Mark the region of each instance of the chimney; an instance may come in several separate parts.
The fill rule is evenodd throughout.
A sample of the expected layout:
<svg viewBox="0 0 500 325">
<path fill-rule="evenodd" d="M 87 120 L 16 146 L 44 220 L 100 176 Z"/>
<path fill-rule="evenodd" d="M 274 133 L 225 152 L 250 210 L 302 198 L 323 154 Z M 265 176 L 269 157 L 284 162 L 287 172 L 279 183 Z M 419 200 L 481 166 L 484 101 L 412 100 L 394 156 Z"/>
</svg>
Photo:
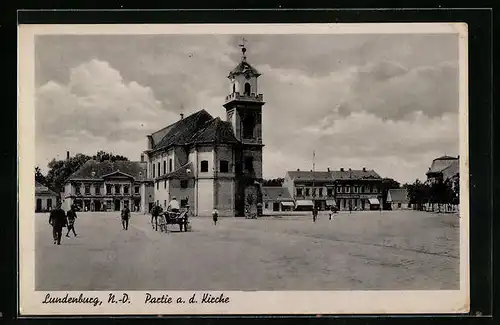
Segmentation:
<svg viewBox="0 0 500 325">
<path fill-rule="evenodd" d="M 340 171 L 343 172 L 344 172 L 344 168 L 340 168 Z"/>
<path fill-rule="evenodd" d="M 297 171 L 300 171 L 300 169 L 297 169 Z"/>
<path fill-rule="evenodd" d="M 330 168 L 328 167 L 327 166 L 327 171 L 330 172 Z"/>
<path fill-rule="evenodd" d="M 70 158 L 70 153 L 68 150 L 66 153 L 66 160 L 69 160 Z"/>
<path fill-rule="evenodd" d="M 153 139 L 151 135 L 147 135 L 146 144 L 147 149 L 150 150 L 153 148 Z"/>
<path fill-rule="evenodd" d="M 142 152 L 140 156 L 141 162 L 145 162 L 144 152 L 143 154 Z"/>
<path fill-rule="evenodd" d="M 181 121 L 184 117 L 184 114 L 182 113 L 180 113 L 180 115 Z"/>
<path fill-rule="evenodd" d="M 349 168 L 349 171 L 351 171 L 351 168 Z"/>
<path fill-rule="evenodd" d="M 363 172 L 366 172 L 366 167 L 363 167 Z"/>
</svg>

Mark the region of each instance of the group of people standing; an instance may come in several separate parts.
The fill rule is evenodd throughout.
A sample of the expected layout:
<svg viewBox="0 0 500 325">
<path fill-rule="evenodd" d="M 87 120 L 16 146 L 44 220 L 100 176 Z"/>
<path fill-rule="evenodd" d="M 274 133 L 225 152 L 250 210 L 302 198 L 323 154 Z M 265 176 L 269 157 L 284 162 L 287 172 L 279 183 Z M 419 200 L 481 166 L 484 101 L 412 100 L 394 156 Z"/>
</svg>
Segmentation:
<svg viewBox="0 0 500 325">
<path fill-rule="evenodd" d="M 317 222 L 316 221 L 318 217 L 318 211 L 319 211 L 317 207 L 315 205 L 312 210 L 313 222 Z M 335 209 L 332 205 L 328 211 L 329 216 L 329 220 L 331 220 L 334 218 L 335 210 Z"/>
<path fill-rule="evenodd" d="M 53 236 L 54 244 L 60 245 L 61 243 L 62 232 L 64 227 L 67 227 L 67 232 L 66 237 L 70 237 L 69 236 L 71 230 L 76 238 L 77 234 L 75 228 L 75 220 L 77 217 L 76 208 L 73 204 L 70 209 L 66 213 L 61 207 L 61 203 L 58 203 L 56 209 L 52 210 L 49 217 L 49 223 L 53 229 Z"/>
</svg>

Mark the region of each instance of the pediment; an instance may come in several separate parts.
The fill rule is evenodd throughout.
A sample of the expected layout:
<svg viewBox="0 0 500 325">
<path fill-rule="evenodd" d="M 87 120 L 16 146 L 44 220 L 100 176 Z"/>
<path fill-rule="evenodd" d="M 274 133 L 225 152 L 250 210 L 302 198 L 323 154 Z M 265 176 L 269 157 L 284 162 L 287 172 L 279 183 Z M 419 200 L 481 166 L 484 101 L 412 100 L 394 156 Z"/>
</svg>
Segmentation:
<svg viewBox="0 0 500 325">
<path fill-rule="evenodd" d="M 134 179 L 134 177 L 130 175 L 123 172 L 117 171 L 110 173 L 102 176 L 103 179 Z"/>
</svg>

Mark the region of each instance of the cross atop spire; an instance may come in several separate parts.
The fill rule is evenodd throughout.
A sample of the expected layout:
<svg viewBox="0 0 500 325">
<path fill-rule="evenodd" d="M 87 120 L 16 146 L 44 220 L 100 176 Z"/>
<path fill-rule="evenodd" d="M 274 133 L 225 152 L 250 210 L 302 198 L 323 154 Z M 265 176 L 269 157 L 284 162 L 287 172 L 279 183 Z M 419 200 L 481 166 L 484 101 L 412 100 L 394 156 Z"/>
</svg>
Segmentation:
<svg viewBox="0 0 500 325">
<path fill-rule="evenodd" d="M 241 39 L 241 41 L 239 45 L 242 49 L 242 61 L 246 61 L 246 53 L 247 49 L 246 49 L 245 45 L 247 41 L 243 36 Z"/>
</svg>

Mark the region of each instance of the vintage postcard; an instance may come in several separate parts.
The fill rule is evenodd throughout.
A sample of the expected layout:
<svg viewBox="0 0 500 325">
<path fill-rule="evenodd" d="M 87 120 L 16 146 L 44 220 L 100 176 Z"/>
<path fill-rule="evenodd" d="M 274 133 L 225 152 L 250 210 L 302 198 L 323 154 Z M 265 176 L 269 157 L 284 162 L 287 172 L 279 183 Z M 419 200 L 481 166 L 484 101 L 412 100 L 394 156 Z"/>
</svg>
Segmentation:
<svg viewBox="0 0 500 325">
<path fill-rule="evenodd" d="M 88 25 L 19 25 L 19 299 L 21 315 L 214 314 L 308 314 L 466 313 L 469 309 L 469 259 L 467 25 L 457 23 L 416 24 Z"/>
</svg>

